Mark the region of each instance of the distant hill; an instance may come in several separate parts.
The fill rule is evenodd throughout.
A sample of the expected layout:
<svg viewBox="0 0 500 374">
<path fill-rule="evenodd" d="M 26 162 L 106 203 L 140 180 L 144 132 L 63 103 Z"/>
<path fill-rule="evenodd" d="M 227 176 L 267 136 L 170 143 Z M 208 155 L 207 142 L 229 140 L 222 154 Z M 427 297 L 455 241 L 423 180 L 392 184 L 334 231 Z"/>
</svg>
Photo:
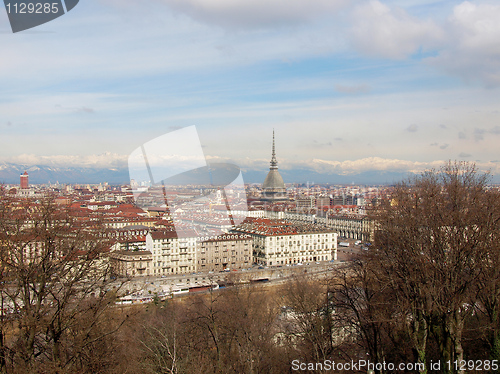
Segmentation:
<svg viewBox="0 0 500 374">
<path fill-rule="evenodd" d="M 26 170 L 29 175 L 29 182 L 35 184 L 58 183 L 88 183 L 93 184 L 107 182 L 111 184 L 129 184 L 129 174 L 127 168 L 96 168 L 74 167 L 61 167 L 37 165 L 25 165 L 6 163 L 0 164 L 0 183 L 13 184 L 19 184 L 19 176 Z M 310 170 L 299 169 L 295 170 L 279 170 L 286 184 L 287 183 L 336 184 L 364 184 L 368 185 L 385 184 L 393 184 L 409 177 L 412 173 L 401 171 L 367 171 L 355 174 L 323 174 Z M 243 176 L 245 183 L 262 183 L 269 170 L 258 171 L 252 170 L 243 170 Z M 221 167 L 218 179 L 229 180 L 235 175 L 233 169 L 228 167 L 227 169 Z M 173 178 L 187 183 L 199 181 L 196 173 L 189 173 L 181 178 Z M 493 176 L 491 180 L 495 183 L 500 183 L 500 176 Z"/>
<path fill-rule="evenodd" d="M 20 175 L 26 170 L 29 175 L 29 182 L 35 184 L 42 184 L 59 182 L 60 183 L 96 183 L 107 182 L 111 184 L 122 184 L 129 183 L 129 176 L 127 168 L 116 169 L 98 168 L 68 167 L 57 167 L 38 165 L 27 165 L 9 164 L 5 163 L 0 165 L 0 183 L 13 184 L 18 184 Z"/>
</svg>

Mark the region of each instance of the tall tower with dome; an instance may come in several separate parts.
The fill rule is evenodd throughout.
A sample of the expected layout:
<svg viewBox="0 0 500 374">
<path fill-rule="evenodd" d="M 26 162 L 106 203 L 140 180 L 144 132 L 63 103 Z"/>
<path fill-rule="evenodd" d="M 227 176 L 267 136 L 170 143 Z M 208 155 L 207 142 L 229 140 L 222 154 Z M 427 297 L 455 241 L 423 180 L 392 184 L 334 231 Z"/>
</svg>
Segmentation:
<svg viewBox="0 0 500 374">
<path fill-rule="evenodd" d="M 286 193 L 285 185 L 283 179 L 278 170 L 278 163 L 276 158 L 275 145 L 275 135 L 273 129 L 272 157 L 270 163 L 270 170 L 265 179 L 262 188 L 262 196 L 261 200 L 265 201 L 274 202 L 284 201 L 288 200 Z"/>
</svg>

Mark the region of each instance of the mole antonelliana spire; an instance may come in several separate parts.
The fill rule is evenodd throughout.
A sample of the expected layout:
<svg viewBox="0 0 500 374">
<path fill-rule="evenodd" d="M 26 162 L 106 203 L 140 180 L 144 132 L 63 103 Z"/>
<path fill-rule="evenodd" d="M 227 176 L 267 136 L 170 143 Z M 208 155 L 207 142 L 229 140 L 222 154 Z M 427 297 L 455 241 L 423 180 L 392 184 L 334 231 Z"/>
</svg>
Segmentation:
<svg viewBox="0 0 500 374">
<path fill-rule="evenodd" d="M 275 133 L 273 128 L 272 156 L 270 163 L 270 170 L 264 181 L 263 186 L 263 192 L 261 200 L 268 201 L 283 201 L 288 200 L 286 194 L 286 190 L 284 182 L 278 170 L 278 163 L 276 158 L 275 141 Z"/>
<path fill-rule="evenodd" d="M 270 164 L 271 165 L 270 170 L 276 170 L 278 169 L 276 157 L 275 150 L 275 137 L 274 128 L 273 130 L 273 134 L 272 151 L 272 156 Z"/>
</svg>

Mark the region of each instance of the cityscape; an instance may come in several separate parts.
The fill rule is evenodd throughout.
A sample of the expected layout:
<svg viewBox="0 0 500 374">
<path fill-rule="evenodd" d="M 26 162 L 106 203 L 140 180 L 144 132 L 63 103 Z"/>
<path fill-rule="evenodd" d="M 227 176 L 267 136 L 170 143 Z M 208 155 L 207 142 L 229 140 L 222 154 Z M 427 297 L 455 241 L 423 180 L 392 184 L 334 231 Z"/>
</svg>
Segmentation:
<svg viewBox="0 0 500 374">
<path fill-rule="evenodd" d="M 448 309 L 436 321 L 410 320 L 410 326 L 438 330 L 439 334 L 414 343 L 425 355 L 398 364 L 399 370 L 426 372 L 427 368 L 442 370 L 440 357 L 457 358 L 444 362 L 443 372 L 459 372 L 465 348 L 481 357 L 473 364 L 496 372 L 495 345 L 497 320 L 486 317 L 496 310 L 491 289 L 498 285 L 498 235 L 500 231 L 500 187 L 488 183 L 488 175 L 478 172 L 473 164 L 450 162 L 437 173 L 431 171 L 390 186 L 325 185 L 285 183 L 279 169 L 274 131 L 268 172 L 262 184 L 244 184 L 240 172 L 232 167 L 226 176 L 215 163 L 159 181 L 154 175 L 171 175 L 173 166 L 160 168 L 146 162 L 149 180 L 132 179 L 138 172 L 131 170 L 130 184 L 73 184 L 31 185 L 27 170 L 19 176 L 19 184 L 2 186 L 0 210 L 2 258 L 1 327 L 7 336 L 4 347 L 13 352 L 12 359 L 2 361 L 5 368 L 29 367 L 34 360 L 58 371 L 58 363 L 73 359 L 71 334 L 79 336 L 81 324 L 89 324 L 87 336 L 78 337 L 82 349 L 95 342 L 112 348 L 108 335 L 125 342 L 127 334 L 136 339 L 153 331 L 142 347 L 131 351 L 135 355 L 146 354 L 147 370 L 177 369 L 179 359 L 190 373 L 195 371 L 189 358 L 185 361 L 191 339 L 200 339 L 208 346 L 201 351 L 204 373 L 221 364 L 222 356 L 211 355 L 209 345 L 222 343 L 228 336 L 202 338 L 204 329 L 232 329 L 231 318 L 265 328 L 265 333 L 235 326 L 237 340 L 254 333 L 275 348 L 264 348 L 268 358 L 287 351 L 292 360 L 266 363 L 276 370 L 319 370 L 393 372 L 398 355 L 409 355 L 412 350 L 401 342 L 413 335 L 399 316 L 403 311 L 412 317 L 427 313 L 436 316 L 442 306 L 468 308 L 450 315 Z M 415 287 L 439 299 L 428 313 L 391 299 L 404 296 L 414 303 L 430 303 L 426 294 L 408 295 Z M 224 348 L 224 360 L 231 360 L 241 370 L 248 367 L 247 358 L 236 349 Z M 440 342 L 452 335 L 457 323 L 463 324 L 458 333 L 472 339 L 471 345 L 464 339 L 438 349 Z M 168 320 L 164 326 L 145 321 L 178 311 L 186 316 Z M 9 345 L 17 341 L 35 356 L 21 365 L 18 356 L 23 351 Z M 128 351 L 118 351 L 108 364 L 125 372 L 120 357 Z M 103 366 L 103 359 L 72 365 L 74 371 L 89 370 L 87 364 Z M 16 339 L 16 327 L 32 333 L 35 340 Z M 385 348 L 369 348 L 374 341 L 399 353 L 381 356 Z M 48 361 L 35 360 L 36 354 L 47 350 L 52 353 Z M 374 328 L 376 337 L 359 334 L 358 328 Z M 143 367 L 138 356 L 130 363 L 133 373 Z M 60 354 L 59 340 L 53 340 L 54 333 L 64 338 L 65 354 Z M 208 174 L 211 184 L 183 184 L 188 180 L 203 181 Z M 317 345 L 326 349 L 321 355 L 308 351 Z M 484 336 L 474 337 L 477 328 L 487 328 Z M 184 330 L 178 343 L 173 339 L 178 328 Z M 47 320 L 40 326 L 29 322 L 31 318 Z M 159 344 L 165 348 L 161 352 L 147 353 Z M 388 286 L 386 282 L 403 282 L 398 286 Z M 157 358 L 164 363 L 154 369 Z M 387 340 L 381 334 L 396 334 Z M 370 313 L 383 313 L 378 317 L 370 317 Z M 170 351 L 183 347 L 183 353 Z"/>
<path fill-rule="evenodd" d="M 28 199 L 36 204 L 37 199 L 51 197 L 57 205 L 70 208 L 76 216 L 87 220 L 97 215 L 102 218 L 106 237 L 110 240 L 109 259 L 115 275 L 122 277 L 160 277 L 200 273 L 251 270 L 254 266 L 270 268 L 334 263 L 337 259 L 338 237 L 346 241 L 342 244 L 368 250 L 375 228 L 366 214 L 377 200 L 389 196 L 391 186 L 359 186 L 286 184 L 278 171 L 274 133 L 269 172 L 262 184 L 250 184 L 244 189 L 221 188 L 211 185 L 170 185 L 166 196 L 163 188 L 152 186 L 146 187 L 132 179 L 129 185 L 110 185 L 103 183 L 96 185 L 30 185 L 28 171 L 21 174 L 19 185 L 4 185 L 7 193 L 19 199 Z M 174 279 L 182 281 L 182 276 Z"/>
<path fill-rule="evenodd" d="M 347 374 L 440 373 L 500 373 L 500 48 L 500 4 L 494 0 L 149 0 L 5 0 L 0 10 L 0 225 L 0 374 L 255 374 L 332 373 Z"/>
</svg>

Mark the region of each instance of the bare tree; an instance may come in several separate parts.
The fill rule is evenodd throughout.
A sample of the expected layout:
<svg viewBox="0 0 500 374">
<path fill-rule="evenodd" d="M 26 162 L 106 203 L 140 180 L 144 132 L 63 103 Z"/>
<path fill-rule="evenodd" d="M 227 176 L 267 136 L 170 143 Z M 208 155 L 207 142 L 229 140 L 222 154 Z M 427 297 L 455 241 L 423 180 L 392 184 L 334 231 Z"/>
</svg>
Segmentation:
<svg viewBox="0 0 500 374">
<path fill-rule="evenodd" d="M 479 286 L 480 292 L 487 286 L 478 284 L 484 274 L 484 258 L 488 256 L 496 238 L 500 225 L 500 215 L 498 209 L 498 199 L 493 199 L 487 188 L 487 176 L 479 174 L 474 165 L 463 163 L 450 163 L 440 170 L 427 172 L 409 181 L 397 185 L 390 199 L 382 202 L 373 214 L 377 225 L 375 253 L 371 260 L 378 265 L 380 277 L 385 277 L 401 306 L 402 317 L 406 320 L 413 345 L 421 362 L 427 363 L 429 339 L 434 339 L 441 359 L 445 361 L 464 360 L 463 337 L 465 321 L 473 313 Z M 451 366 L 450 371 L 460 371 Z"/>
<path fill-rule="evenodd" d="M 476 294 L 473 294 L 470 304 L 476 316 L 479 324 L 475 327 L 483 332 L 484 339 L 489 350 L 489 358 L 493 359 L 500 360 L 500 230 L 496 229 L 489 232 L 488 244 L 477 266 L 481 269 L 477 282 Z M 497 221 L 497 226 L 500 219 L 500 195 L 498 192 L 490 191 L 484 197 L 485 201 L 489 207 L 487 212 L 490 216 L 490 220 Z"/>
<path fill-rule="evenodd" d="M 152 316 L 146 323 L 141 326 L 141 332 L 138 338 L 141 350 L 144 355 L 143 365 L 147 371 L 154 373 L 177 374 L 179 371 L 179 361 L 182 356 L 179 352 L 179 346 L 180 344 L 178 336 L 182 331 L 179 325 L 179 318 L 178 314 L 180 310 L 171 302 L 166 308 L 156 309 L 152 312 Z"/>
<path fill-rule="evenodd" d="M 99 237 L 103 229 L 98 218 L 82 214 L 67 207 L 57 205 L 51 197 L 36 200 L 18 199 L 2 191 L 0 195 L 0 256 L 2 275 L 1 300 L 2 304 L 2 331 L 0 364 L 5 372 L 15 367 L 28 372 L 42 365 L 56 372 L 71 370 L 82 350 L 109 332 L 97 336 L 92 333 L 99 324 L 107 308 L 115 300 L 109 296 L 110 280 L 108 274 L 108 262 L 105 257 L 109 245 Z M 77 340 L 80 344 L 75 346 Z"/>
<path fill-rule="evenodd" d="M 282 309 L 282 335 L 288 340 L 288 344 L 296 349 L 296 354 L 306 360 L 313 360 L 319 362 L 331 358 L 335 348 L 334 339 L 335 334 L 333 326 L 332 315 L 332 311 L 329 298 L 329 290 L 325 282 L 302 275 L 290 281 L 284 288 L 284 295 Z"/>
<path fill-rule="evenodd" d="M 249 373 L 277 373 L 288 372 L 289 362 L 285 347 L 276 342 L 276 318 L 279 312 L 274 299 L 275 293 L 266 287 L 253 286 L 249 287 L 244 285 L 222 290 L 169 301 L 166 306 L 152 306 L 136 335 L 141 347 L 143 366 L 148 373 Z"/>
<path fill-rule="evenodd" d="M 340 347 L 349 360 L 368 356 L 372 362 L 397 361 L 396 359 L 407 358 L 408 352 L 403 340 L 406 336 L 403 328 L 404 322 L 401 314 L 402 306 L 397 299 L 390 283 L 379 274 L 379 269 L 367 257 L 353 261 L 347 266 L 339 270 L 339 274 L 332 278 L 329 288 L 330 292 L 330 302 L 334 311 L 333 316 L 336 325 L 340 327 L 338 336 L 341 341 Z"/>
</svg>

